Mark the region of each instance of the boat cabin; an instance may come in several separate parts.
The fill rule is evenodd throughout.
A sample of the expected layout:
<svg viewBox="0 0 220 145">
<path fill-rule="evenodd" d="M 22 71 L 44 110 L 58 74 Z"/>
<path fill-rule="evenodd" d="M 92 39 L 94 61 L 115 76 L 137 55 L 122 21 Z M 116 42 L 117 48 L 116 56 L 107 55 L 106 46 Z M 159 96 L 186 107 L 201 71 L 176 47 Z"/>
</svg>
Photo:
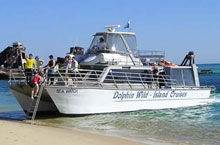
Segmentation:
<svg viewBox="0 0 220 145">
<path fill-rule="evenodd" d="M 143 65 L 144 61 L 141 61 L 142 57 L 138 53 L 137 45 L 136 34 L 131 32 L 116 32 L 115 29 L 120 27 L 118 25 L 116 26 L 110 26 L 104 27 L 109 31 L 105 32 L 99 32 L 95 34 L 90 46 L 85 55 L 84 59 L 80 63 L 80 68 L 92 69 L 96 69 L 103 70 L 104 68 L 116 66 L 122 68 L 120 69 L 112 70 L 112 72 L 120 72 L 127 73 L 125 72 L 134 73 L 139 73 L 152 74 L 153 72 L 152 70 L 153 66 L 149 65 Z M 171 79 L 176 80 L 176 85 L 181 86 L 200 86 L 198 75 L 197 68 L 192 59 L 194 55 L 190 53 L 184 59 L 184 63 L 180 66 L 170 63 L 163 63 L 166 65 L 158 66 L 158 71 L 162 74 L 170 77 Z M 158 61 L 158 65 L 164 57 L 164 52 L 157 52 L 155 55 L 150 55 L 161 59 L 159 59 L 153 63 Z M 145 56 L 150 57 L 145 52 L 144 58 Z M 189 61 L 189 66 L 186 66 L 186 64 Z"/>
<path fill-rule="evenodd" d="M 104 66 L 115 65 L 123 65 L 138 66 L 143 65 L 139 57 L 138 56 L 138 51 L 137 47 L 136 34 L 131 32 L 115 32 L 115 29 L 119 27 L 118 25 L 116 26 L 109 26 L 105 27 L 109 31 L 105 32 L 99 32 L 95 34 L 90 46 L 86 54 L 86 56 L 84 60 L 80 63 L 81 66 L 90 65 L 88 66 L 95 65 L 100 65 Z"/>
</svg>

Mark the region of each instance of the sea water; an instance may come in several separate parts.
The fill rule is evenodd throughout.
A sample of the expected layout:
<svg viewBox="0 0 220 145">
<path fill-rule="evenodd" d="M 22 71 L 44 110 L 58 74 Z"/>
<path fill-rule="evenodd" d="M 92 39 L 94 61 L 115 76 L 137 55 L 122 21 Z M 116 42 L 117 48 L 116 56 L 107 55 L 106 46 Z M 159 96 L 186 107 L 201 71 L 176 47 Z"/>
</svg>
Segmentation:
<svg viewBox="0 0 220 145">
<path fill-rule="evenodd" d="M 20 106 L 13 95 L 8 86 L 8 81 L 6 80 L 0 80 L 0 119 L 10 119 L 20 120 L 24 119 L 25 115 Z"/>
<path fill-rule="evenodd" d="M 46 125 L 73 129 L 112 136 L 116 136 L 133 140 L 149 144 L 182 144 L 215 145 L 220 145 L 220 64 L 210 64 L 208 65 L 198 65 L 200 70 L 203 69 L 210 69 L 215 72 L 212 74 L 204 74 L 200 75 L 200 79 L 201 85 L 212 85 L 216 86 L 216 101 L 209 105 L 175 109 L 153 110 L 140 111 L 127 113 L 118 113 L 98 115 L 93 115 L 82 117 L 57 117 L 42 119 L 38 119 L 35 123 Z M 25 115 L 17 102 L 8 88 L 7 81 L 0 81 L 0 118 L 7 119 L 13 119 L 24 120 Z"/>
</svg>

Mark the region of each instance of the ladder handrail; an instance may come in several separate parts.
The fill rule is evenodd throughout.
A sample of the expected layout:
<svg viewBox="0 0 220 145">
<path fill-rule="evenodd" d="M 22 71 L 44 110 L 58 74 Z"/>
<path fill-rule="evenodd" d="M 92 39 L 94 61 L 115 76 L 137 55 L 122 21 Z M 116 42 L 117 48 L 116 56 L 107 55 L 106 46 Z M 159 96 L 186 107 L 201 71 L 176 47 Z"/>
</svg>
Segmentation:
<svg viewBox="0 0 220 145">
<path fill-rule="evenodd" d="M 35 100 L 32 100 L 32 98 L 28 109 L 26 115 L 26 119 L 29 119 L 30 113 L 32 113 L 31 120 L 31 124 L 34 124 L 34 122 L 37 112 L 40 102 L 43 91 L 44 88 L 46 84 L 46 80 L 41 84 L 38 94 L 37 99 L 35 104 L 33 104 Z M 31 112 L 31 109 L 33 106 L 34 108 L 33 112 Z"/>
<path fill-rule="evenodd" d="M 38 95 L 38 96 L 35 106 L 33 114 L 31 120 L 31 122 L 33 125 L 36 115 L 39 105 L 43 90 L 46 82 L 44 81 L 41 85 Z"/>
</svg>

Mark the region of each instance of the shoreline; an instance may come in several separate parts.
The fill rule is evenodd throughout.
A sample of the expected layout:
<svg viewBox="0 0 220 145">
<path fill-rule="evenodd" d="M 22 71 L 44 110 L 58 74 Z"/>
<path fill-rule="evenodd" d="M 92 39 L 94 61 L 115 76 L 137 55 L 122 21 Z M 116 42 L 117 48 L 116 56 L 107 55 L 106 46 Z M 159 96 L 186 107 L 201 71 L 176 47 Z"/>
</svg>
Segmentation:
<svg viewBox="0 0 220 145">
<path fill-rule="evenodd" d="M 89 145 L 120 145 L 124 144 L 129 145 L 147 145 L 142 143 L 141 143 L 121 138 L 117 137 L 100 135 L 96 134 L 88 133 L 74 130 L 61 128 L 49 127 L 50 126 L 32 125 L 27 123 L 21 122 L 16 121 L 0 120 L 0 131 L 1 129 L 0 136 L 1 144 L 8 145 L 12 145 L 10 144 L 17 145 L 40 145 L 38 144 L 45 145 L 51 144 L 56 145 L 61 145 L 59 144 L 66 145 L 72 144 Z"/>
<path fill-rule="evenodd" d="M 66 130 L 64 129 L 71 130 L 82 133 L 91 134 L 100 136 L 111 137 L 116 138 L 133 142 L 137 143 L 141 145 L 178 145 L 182 143 L 177 140 L 175 141 L 161 139 L 159 138 L 154 138 L 153 136 L 148 138 L 148 137 L 144 139 L 142 138 L 131 136 L 129 135 L 128 137 L 127 135 L 125 136 L 121 134 L 117 134 L 117 135 L 107 132 L 104 131 L 100 132 L 96 131 L 87 129 L 81 129 L 77 128 L 71 129 L 65 126 L 58 126 L 51 124 L 45 124 L 40 121 L 37 121 L 35 125 L 40 126 L 56 128 L 60 128 Z"/>
</svg>

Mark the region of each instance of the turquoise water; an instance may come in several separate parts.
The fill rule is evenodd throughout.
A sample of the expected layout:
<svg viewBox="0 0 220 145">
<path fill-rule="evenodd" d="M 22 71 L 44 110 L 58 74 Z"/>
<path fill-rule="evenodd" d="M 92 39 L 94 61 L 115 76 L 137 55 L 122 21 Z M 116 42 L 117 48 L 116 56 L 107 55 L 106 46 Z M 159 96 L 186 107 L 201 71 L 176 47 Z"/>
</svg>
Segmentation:
<svg viewBox="0 0 220 145">
<path fill-rule="evenodd" d="M 220 73 L 220 67 L 219 69 L 220 65 L 220 64 L 202 64 L 198 65 L 199 69 L 198 67 L 199 72 L 201 70 L 210 70 L 208 69 L 213 70 L 214 73 Z"/>
<path fill-rule="evenodd" d="M 125 113 L 121 113 L 98 115 L 94 115 L 83 117 L 59 117 L 44 119 L 38 119 L 36 123 L 45 125 L 56 126 L 75 129 L 83 131 L 91 132 L 101 134 L 113 136 L 118 136 L 145 143 L 152 144 L 192 144 L 199 145 L 203 144 L 208 145 L 220 145 L 220 64 L 214 64 L 212 65 L 199 65 L 199 69 L 211 69 L 215 72 L 212 74 L 208 74 L 200 75 L 200 81 L 202 85 L 215 85 L 217 90 L 216 101 L 212 104 L 205 106 L 200 106 L 194 107 L 173 109 L 157 110 L 151 110 L 135 112 Z M 21 109 L 12 95 L 7 86 L 7 81 L 0 81 L 0 118 L 13 119 L 19 119 L 21 120 L 25 118 L 25 114 L 21 110 Z"/>
<path fill-rule="evenodd" d="M 20 120 L 24 118 L 25 116 L 25 115 L 22 110 L 22 108 L 21 108 L 16 100 L 8 87 L 8 81 L 4 80 L 0 80 L 0 118 L 11 119 L 18 119 Z"/>
</svg>

